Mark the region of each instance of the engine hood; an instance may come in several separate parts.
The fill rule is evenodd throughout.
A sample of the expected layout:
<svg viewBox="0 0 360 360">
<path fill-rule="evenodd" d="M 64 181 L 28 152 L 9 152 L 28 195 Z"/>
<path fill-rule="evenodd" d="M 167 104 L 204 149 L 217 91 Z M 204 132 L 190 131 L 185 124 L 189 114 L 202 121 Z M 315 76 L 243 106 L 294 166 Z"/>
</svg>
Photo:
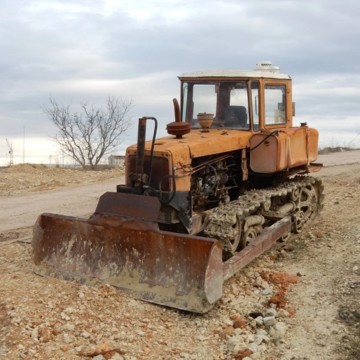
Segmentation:
<svg viewBox="0 0 360 360">
<path fill-rule="evenodd" d="M 250 138 L 252 137 L 253 133 L 249 131 L 231 130 L 225 129 L 210 129 L 207 133 L 199 129 L 193 129 L 190 133 L 185 135 L 180 140 L 172 136 L 168 136 L 156 139 L 154 147 L 154 155 L 159 156 L 171 156 L 173 164 L 179 162 L 186 166 L 191 163 L 191 159 L 200 157 L 225 153 L 250 147 Z M 150 152 L 152 143 L 152 141 L 147 141 L 145 147 L 146 152 Z M 133 145 L 128 148 L 128 153 L 134 153 L 136 150 L 136 145 Z"/>
</svg>

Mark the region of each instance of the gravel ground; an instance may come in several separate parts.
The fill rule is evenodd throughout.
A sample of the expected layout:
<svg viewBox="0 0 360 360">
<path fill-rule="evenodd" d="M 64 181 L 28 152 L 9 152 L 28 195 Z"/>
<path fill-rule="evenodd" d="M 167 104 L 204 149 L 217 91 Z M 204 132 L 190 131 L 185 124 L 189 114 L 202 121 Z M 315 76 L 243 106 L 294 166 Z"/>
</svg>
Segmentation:
<svg viewBox="0 0 360 360">
<path fill-rule="evenodd" d="M 298 236 L 278 244 L 270 251 L 251 263 L 248 267 L 225 283 L 223 297 L 209 313 L 200 316 L 158 306 L 136 300 L 110 286 L 104 285 L 87 286 L 54 278 L 45 278 L 35 274 L 31 259 L 31 228 L 20 226 L 0 231 L 0 351 L 0 359 L 102 359 L 125 360 L 160 359 L 217 360 L 262 359 L 267 360 L 360 359 L 360 266 L 359 262 L 360 244 L 360 164 L 348 164 L 339 166 L 328 166 L 315 176 L 322 176 L 325 187 L 325 206 L 320 216 Z M 51 175 L 43 175 L 42 191 L 81 183 L 100 182 L 109 178 L 109 173 L 97 174 L 91 180 L 89 174 L 63 175 L 60 169 L 56 174 L 56 183 Z M 8 198 L 27 195 L 40 187 L 28 181 L 32 176 L 37 180 L 39 175 L 28 175 L 39 170 L 34 167 L 18 172 L 18 178 L 26 178 L 27 186 L 10 176 L 12 189 L 5 195 L 8 185 L 1 172 L 0 192 Z M 74 198 L 75 208 L 82 199 Z M 53 190 L 48 192 L 50 199 L 54 198 Z M 114 173 L 115 181 L 120 173 Z"/>
</svg>

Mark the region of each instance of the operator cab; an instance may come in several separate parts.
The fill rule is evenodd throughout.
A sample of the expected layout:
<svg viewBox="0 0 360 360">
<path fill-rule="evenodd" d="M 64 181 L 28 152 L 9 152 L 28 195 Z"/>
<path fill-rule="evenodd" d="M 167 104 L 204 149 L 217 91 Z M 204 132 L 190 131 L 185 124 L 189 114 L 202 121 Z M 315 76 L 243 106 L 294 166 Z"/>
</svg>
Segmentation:
<svg viewBox="0 0 360 360">
<path fill-rule="evenodd" d="M 197 73 L 185 74 L 179 77 L 181 81 L 181 113 L 182 121 L 190 124 L 191 129 L 202 129 L 199 119 L 206 117 L 212 119 L 210 128 L 218 128 L 256 131 L 267 128 L 292 126 L 291 77 L 280 73 L 278 67 L 272 66 L 271 62 L 259 62 L 255 70 L 246 72 L 233 70 L 223 71 L 210 71 Z"/>
</svg>

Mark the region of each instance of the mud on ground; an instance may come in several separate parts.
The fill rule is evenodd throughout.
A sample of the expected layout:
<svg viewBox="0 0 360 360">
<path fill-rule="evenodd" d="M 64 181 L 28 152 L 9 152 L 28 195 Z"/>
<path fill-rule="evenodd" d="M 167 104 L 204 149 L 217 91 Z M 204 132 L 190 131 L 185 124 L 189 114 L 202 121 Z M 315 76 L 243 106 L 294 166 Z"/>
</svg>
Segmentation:
<svg viewBox="0 0 360 360">
<path fill-rule="evenodd" d="M 360 221 L 360 164 L 326 167 L 321 173 L 325 187 L 325 206 L 320 216 L 298 236 L 276 246 L 245 269 L 225 283 L 223 297 L 210 313 L 200 316 L 145 303 L 134 299 L 107 285 L 88 286 L 53 278 L 45 278 L 35 274 L 31 260 L 31 228 L 22 228 L 0 232 L 0 359 L 132 359 L 197 359 L 201 360 L 234 359 L 298 360 L 329 359 L 360 359 L 360 353 Z M 11 180 L 11 194 L 26 193 L 38 188 L 39 181 L 33 186 Z M 63 180 L 60 169 L 55 175 L 54 181 L 44 180 L 45 186 L 55 186 L 55 180 L 68 187 L 69 180 Z M 0 191 L 6 182 L 0 171 Z M 105 178 L 110 174 L 106 172 L 95 181 Z M 70 176 L 78 181 L 80 175 Z"/>
</svg>

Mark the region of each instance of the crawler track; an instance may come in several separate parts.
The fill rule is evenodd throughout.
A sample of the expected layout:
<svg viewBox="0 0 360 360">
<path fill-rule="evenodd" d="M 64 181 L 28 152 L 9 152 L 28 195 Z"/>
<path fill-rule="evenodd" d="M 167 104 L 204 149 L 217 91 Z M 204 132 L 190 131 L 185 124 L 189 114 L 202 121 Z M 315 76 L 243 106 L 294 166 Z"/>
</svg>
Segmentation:
<svg viewBox="0 0 360 360">
<path fill-rule="evenodd" d="M 229 257 L 246 246 L 255 238 L 267 227 L 286 216 L 291 215 L 292 219 L 292 233 L 299 233 L 305 224 L 316 215 L 323 206 L 323 186 L 321 180 L 307 176 L 298 176 L 276 187 L 257 190 L 252 190 L 241 196 L 236 200 L 216 208 L 207 211 L 208 222 L 204 232 L 207 236 L 218 239 L 224 244 L 225 257 Z"/>
</svg>

